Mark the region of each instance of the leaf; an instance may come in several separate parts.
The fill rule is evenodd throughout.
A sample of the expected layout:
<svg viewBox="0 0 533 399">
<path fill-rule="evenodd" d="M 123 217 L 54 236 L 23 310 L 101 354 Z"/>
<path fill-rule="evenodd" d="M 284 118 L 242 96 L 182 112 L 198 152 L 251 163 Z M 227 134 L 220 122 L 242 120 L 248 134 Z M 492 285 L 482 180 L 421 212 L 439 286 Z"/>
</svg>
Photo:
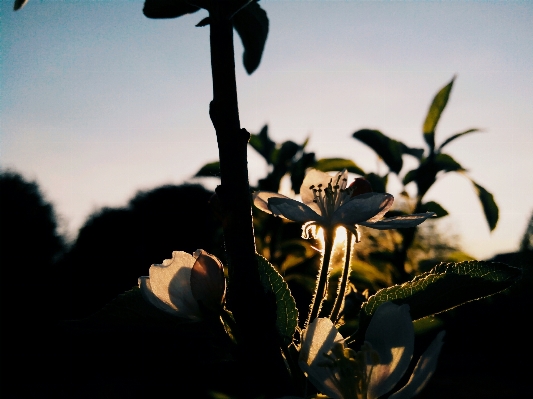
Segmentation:
<svg viewBox="0 0 533 399">
<path fill-rule="evenodd" d="M 479 131 L 481 130 L 473 128 L 475 129 L 470 129 L 460 133 L 458 133 L 450 137 L 441 144 L 438 150 L 439 151 L 441 151 L 443 147 L 459 137 L 460 137 L 467 134 L 475 132 L 481 132 Z"/>
<path fill-rule="evenodd" d="M 293 159 L 298 153 L 301 149 L 301 146 L 296 143 L 292 141 L 288 140 L 288 141 L 283 142 L 279 149 L 273 153 L 272 160 L 275 168 L 282 168 L 284 171 L 283 176 L 289 168 L 292 163 Z"/>
<path fill-rule="evenodd" d="M 388 174 L 384 176 L 380 176 L 374 173 L 369 173 L 363 176 L 369 182 L 371 186 L 373 191 L 379 193 L 386 193 L 386 187 L 388 179 Z"/>
<path fill-rule="evenodd" d="M 290 176 L 292 189 L 296 194 L 300 194 L 300 189 L 304 179 L 307 168 L 312 167 L 316 162 L 315 157 L 315 153 L 304 153 L 297 161 L 293 163 L 290 169 Z"/>
<path fill-rule="evenodd" d="M 268 133 L 268 125 L 265 125 L 258 134 L 251 134 L 250 138 L 249 143 L 267 162 L 267 163 L 272 164 L 272 154 L 276 147 L 276 143 L 269 138 Z"/>
<path fill-rule="evenodd" d="M 243 8 L 233 16 L 233 24 L 242 41 L 244 47 L 243 62 L 245 68 L 248 74 L 252 74 L 256 70 L 260 63 L 267 37 L 269 28 L 269 21 L 266 13 L 255 0 Z"/>
<path fill-rule="evenodd" d="M 457 162 L 450 156 L 446 154 L 438 153 L 434 158 L 435 168 L 437 172 L 442 171 L 448 172 L 455 171 L 464 171 L 465 169 Z"/>
<path fill-rule="evenodd" d="M 14 11 L 15 11 L 19 10 L 25 6 L 28 1 L 29 0 L 15 0 L 14 5 Z"/>
<path fill-rule="evenodd" d="M 219 161 L 215 161 L 204 165 L 201 168 L 194 176 L 195 177 L 219 177 L 220 175 L 220 163 Z"/>
<path fill-rule="evenodd" d="M 484 213 L 491 232 L 494 230 L 497 224 L 499 217 L 499 210 L 497 205 L 492 194 L 472 180 L 478 196 L 483 208 Z"/>
<path fill-rule="evenodd" d="M 190 4 L 183 0 L 145 0 L 143 9 L 143 13 L 147 18 L 156 19 L 160 19 L 175 18 L 198 11 L 201 8 Z"/>
<path fill-rule="evenodd" d="M 407 147 L 401 142 L 391 139 L 379 131 L 377 130 L 364 129 L 354 132 L 352 136 L 367 145 L 374 150 L 378 156 L 380 156 L 387 165 L 391 171 L 397 174 L 399 173 L 403 165 L 402 154 L 403 156 L 403 147 Z"/>
<path fill-rule="evenodd" d="M 416 213 L 430 212 L 434 212 L 436 214 L 435 218 L 438 218 L 446 216 L 449 214 L 441 205 L 436 202 L 432 201 L 430 201 L 420 205 L 416 211 Z"/>
<path fill-rule="evenodd" d="M 413 181 L 417 184 L 418 190 L 418 195 L 421 199 L 434 183 L 435 183 L 438 172 L 464 171 L 465 169 L 449 155 L 440 153 L 436 154 L 432 153 L 429 157 L 422 160 L 418 168 L 410 171 L 403 177 L 403 184 L 406 185 Z"/>
<path fill-rule="evenodd" d="M 205 17 L 199 22 L 194 26 L 197 27 L 202 27 L 206 26 L 210 24 L 210 17 Z"/>
<path fill-rule="evenodd" d="M 455 75 L 451 81 L 436 94 L 429 109 L 425 120 L 423 126 L 423 130 L 424 138 L 430 149 L 430 152 L 433 153 L 435 148 L 435 130 L 442 113 L 447 104 L 449 97 L 455 79 Z"/>
<path fill-rule="evenodd" d="M 294 333 L 298 323 L 298 312 L 295 301 L 284 279 L 276 270 L 273 265 L 269 263 L 267 259 L 256 253 L 261 281 L 266 293 L 270 292 L 274 294 L 276 299 L 277 315 L 276 326 L 279 334 L 284 344 L 288 346 L 292 343 Z"/>
<path fill-rule="evenodd" d="M 402 143 L 400 143 L 402 147 L 402 152 L 405 154 L 410 155 L 417 158 L 418 160 L 422 159 L 424 152 L 424 150 L 419 148 L 414 148 L 408 147 Z"/>
<path fill-rule="evenodd" d="M 339 158 L 323 158 L 318 160 L 314 166 L 315 169 L 325 172 L 332 171 L 340 171 L 346 168 L 349 172 L 364 176 L 366 173 L 358 166 L 354 162 L 350 160 Z"/>
<path fill-rule="evenodd" d="M 418 174 L 418 169 L 414 169 L 414 170 L 409 171 L 404 177 L 402 181 L 403 185 L 407 185 L 409 183 L 413 181 L 416 181 Z"/>
<path fill-rule="evenodd" d="M 443 312 L 468 302 L 495 294 L 511 286 L 521 275 L 521 270 L 501 263 L 478 261 L 469 261 L 457 263 L 441 263 L 428 272 L 418 275 L 411 281 L 380 290 L 362 305 L 362 320 L 368 321 L 368 317 L 373 315 L 378 306 L 387 301 L 400 305 L 407 303 L 410 307 L 410 313 L 413 320 Z"/>
</svg>

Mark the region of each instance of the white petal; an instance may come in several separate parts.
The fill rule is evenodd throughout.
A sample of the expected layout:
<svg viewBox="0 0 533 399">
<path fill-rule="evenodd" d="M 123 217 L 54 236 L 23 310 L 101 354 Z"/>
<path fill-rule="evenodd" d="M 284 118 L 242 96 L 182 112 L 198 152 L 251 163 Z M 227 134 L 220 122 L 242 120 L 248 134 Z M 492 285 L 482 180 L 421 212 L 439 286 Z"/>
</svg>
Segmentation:
<svg viewBox="0 0 533 399">
<path fill-rule="evenodd" d="M 299 361 L 300 368 L 307 373 L 310 381 L 318 390 L 332 398 L 337 399 L 344 399 L 340 391 L 335 384 L 335 373 L 333 369 L 322 365 L 328 359 L 323 355 L 328 353 L 332 349 L 334 342 L 342 342 L 343 338 L 329 318 L 316 318 L 304 331 L 302 345 L 300 350 Z"/>
<path fill-rule="evenodd" d="M 361 225 L 380 230 L 391 229 L 404 228 L 415 227 L 423 222 L 427 219 L 434 216 L 436 214 L 432 212 L 426 212 L 426 213 L 406 215 L 404 216 L 400 216 L 383 219 L 373 223 L 371 222 L 362 222 L 358 224 L 362 224 Z"/>
<path fill-rule="evenodd" d="M 256 207 L 261 210 L 265 212 L 270 214 L 272 213 L 268 206 L 268 199 L 271 198 L 289 198 L 281 194 L 273 192 L 262 191 L 258 191 L 253 194 L 253 202 Z"/>
<path fill-rule="evenodd" d="M 303 203 L 311 208 L 321 216 L 321 211 L 318 205 L 312 201 L 315 199 L 313 191 L 314 190 L 309 187 L 314 186 L 315 189 L 321 184 L 323 189 L 327 186 L 332 179 L 332 176 L 324 172 L 314 169 L 310 169 L 307 173 L 301 186 L 300 191 L 300 195 Z"/>
<path fill-rule="evenodd" d="M 442 340 L 444 336 L 445 332 L 441 331 L 426 350 L 421 356 L 407 384 L 397 392 L 390 396 L 390 399 L 409 399 L 418 394 L 425 386 L 435 371 L 439 354 L 443 344 Z"/>
<path fill-rule="evenodd" d="M 377 193 L 370 193 L 366 194 L 363 194 L 353 197 L 350 201 L 346 202 L 333 213 L 332 224 L 361 224 L 362 222 L 381 219 L 382 217 L 392 205 L 394 200 L 393 196 L 389 194 Z"/>
<path fill-rule="evenodd" d="M 161 310 L 171 313 L 175 313 L 175 309 L 172 307 L 170 307 L 159 299 L 152 291 L 150 283 L 150 280 L 148 276 L 143 276 L 138 278 L 138 284 L 142 295 L 144 299 Z"/>
<path fill-rule="evenodd" d="M 144 293 L 145 297 L 156 306 L 168 312 L 178 316 L 196 319 L 200 317 L 200 312 L 197 303 L 192 294 L 190 283 L 191 270 L 195 262 L 195 258 L 191 255 L 185 252 L 179 251 L 172 252 L 173 258 L 164 260 L 162 265 L 155 264 L 150 267 L 149 272 L 149 279 L 145 278 L 140 278 L 140 286 Z M 159 301 L 153 300 L 154 295 Z"/>
<path fill-rule="evenodd" d="M 412 321 L 409 312 L 408 304 L 399 306 L 389 302 L 385 302 L 376 310 L 367 330 L 364 338 L 379 355 L 380 363 L 375 366 L 367 365 L 367 376 L 371 369 L 370 382 L 368 388 L 368 399 L 376 399 L 388 392 L 394 387 L 404 374 L 411 360 L 414 346 L 414 330 Z"/>
<path fill-rule="evenodd" d="M 298 222 L 321 221 L 322 217 L 309 207 L 301 202 L 286 197 L 284 198 L 270 198 L 268 201 L 268 206 L 271 212 L 276 216 L 280 216 L 293 221 Z"/>
</svg>

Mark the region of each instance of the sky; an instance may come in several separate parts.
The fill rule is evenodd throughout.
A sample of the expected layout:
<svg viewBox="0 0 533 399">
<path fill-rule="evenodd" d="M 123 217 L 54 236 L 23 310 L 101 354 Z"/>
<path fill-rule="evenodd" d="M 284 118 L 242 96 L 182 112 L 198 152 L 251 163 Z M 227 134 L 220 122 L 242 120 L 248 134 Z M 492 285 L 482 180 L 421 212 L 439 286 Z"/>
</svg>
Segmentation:
<svg viewBox="0 0 533 399">
<path fill-rule="evenodd" d="M 314 151 L 318 158 L 339 157 L 351 159 L 368 172 L 387 170 L 370 149 L 350 136 L 361 128 L 374 128 L 413 147 L 423 147 L 422 123 L 434 94 L 457 74 L 449 102 L 436 130 L 437 145 L 454 134 L 470 128 L 484 129 L 450 143 L 446 151 L 468 170 L 468 176 L 492 193 L 501 210 L 499 224 L 491 234 L 471 182 L 465 175 L 450 173 L 441 177 L 424 198 L 438 202 L 451 213 L 438 224 L 443 232 L 460 235 L 459 247 L 478 259 L 517 250 L 533 208 L 533 156 L 533 1 L 260 1 L 271 23 L 261 66 L 249 77 L 242 66 L 242 44 L 235 34 L 236 68 L 241 125 L 254 134 L 268 123 L 270 136 L 277 142 L 291 140 L 300 143 L 309 138 L 308 151 Z M 188 181 L 205 164 L 218 158 L 215 134 L 207 112 L 212 95 L 208 29 L 194 26 L 208 14 L 205 10 L 173 20 L 149 20 L 142 13 L 142 1 L 76 1 L 30 0 L 22 10 L 13 13 L 13 0 L 1 0 L 0 5 L 0 168 L 16 170 L 29 180 L 36 180 L 60 217 L 62 231 L 73 238 L 88 216 L 103 206 L 123 206 L 139 190 L 149 190 L 163 184 L 179 184 Z M 266 164 L 250 148 L 249 173 L 252 184 L 267 173 Z M 403 187 L 393 176 L 388 191 L 397 195 Z M 406 157 L 403 173 L 416 164 Z M 208 178 L 205 182 L 212 189 L 217 182 Z"/>
</svg>

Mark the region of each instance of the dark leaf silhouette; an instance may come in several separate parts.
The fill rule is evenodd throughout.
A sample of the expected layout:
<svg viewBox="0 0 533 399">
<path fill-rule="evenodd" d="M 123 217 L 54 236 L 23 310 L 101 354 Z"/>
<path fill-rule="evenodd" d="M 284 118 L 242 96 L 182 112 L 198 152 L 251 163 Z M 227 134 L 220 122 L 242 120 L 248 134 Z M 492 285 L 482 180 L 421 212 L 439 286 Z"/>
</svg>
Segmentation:
<svg viewBox="0 0 533 399">
<path fill-rule="evenodd" d="M 492 194 L 472 180 L 480 201 L 488 224 L 491 231 L 495 230 L 499 217 L 499 210 L 497 205 Z"/>
<path fill-rule="evenodd" d="M 143 9 L 143 14 L 147 17 L 153 19 L 162 19 L 175 18 L 198 11 L 201 8 L 188 3 L 184 0 L 146 0 Z"/>
<path fill-rule="evenodd" d="M 248 74 L 252 74 L 256 70 L 260 63 L 267 37 L 269 28 L 269 21 L 266 12 L 260 7 L 258 3 L 254 1 L 247 5 L 234 15 L 233 20 L 234 27 L 241 39 L 244 47 L 243 62 L 245 68 Z"/>
</svg>

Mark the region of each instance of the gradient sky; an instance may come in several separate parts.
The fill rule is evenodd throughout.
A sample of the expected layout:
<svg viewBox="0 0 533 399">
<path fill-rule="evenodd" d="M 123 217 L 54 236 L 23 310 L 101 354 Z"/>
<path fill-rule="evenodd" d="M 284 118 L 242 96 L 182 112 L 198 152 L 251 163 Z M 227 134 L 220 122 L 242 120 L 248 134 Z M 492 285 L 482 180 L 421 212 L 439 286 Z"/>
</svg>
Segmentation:
<svg viewBox="0 0 533 399">
<path fill-rule="evenodd" d="M 441 230 L 460 235 L 462 249 L 480 259 L 517 249 L 533 207 L 533 139 L 533 1 L 450 1 L 446 2 L 400 1 L 260 1 L 270 19 L 270 31 L 261 66 L 249 77 L 241 64 L 242 45 L 235 35 L 238 91 L 242 126 L 257 133 L 266 122 L 275 141 L 291 140 L 301 142 L 310 136 L 309 148 L 320 157 L 346 157 L 369 171 L 385 170 L 371 150 L 350 137 L 360 128 L 375 128 L 412 146 L 424 147 L 421 126 L 433 95 L 457 73 L 450 101 L 437 129 L 437 143 L 458 132 L 475 127 L 485 132 L 469 135 L 449 145 L 447 152 L 466 168 L 473 179 L 492 193 L 500 207 L 500 222 L 491 235 L 472 185 L 465 176 L 451 173 L 441 178 L 425 197 L 440 202 L 451 214 L 440 222 Z M 207 111 L 212 95 L 208 41 L 209 29 L 193 26 L 207 15 L 205 11 L 172 20 L 149 20 L 142 15 L 142 1 L 30 1 L 22 11 L 12 12 L 13 0 L 1 0 L 1 102 L 0 167 L 12 169 L 36 180 L 61 217 L 63 229 L 73 237 L 88 215 L 103 206 L 122 206 L 140 189 L 150 189 L 162 184 L 187 182 L 202 165 L 218 158 L 215 136 Z M 250 175 L 252 183 L 265 174 L 266 164 L 250 149 Z M 392 179 L 391 194 L 397 194 L 402 187 Z M 408 161 L 404 171 L 415 163 Z"/>
</svg>

